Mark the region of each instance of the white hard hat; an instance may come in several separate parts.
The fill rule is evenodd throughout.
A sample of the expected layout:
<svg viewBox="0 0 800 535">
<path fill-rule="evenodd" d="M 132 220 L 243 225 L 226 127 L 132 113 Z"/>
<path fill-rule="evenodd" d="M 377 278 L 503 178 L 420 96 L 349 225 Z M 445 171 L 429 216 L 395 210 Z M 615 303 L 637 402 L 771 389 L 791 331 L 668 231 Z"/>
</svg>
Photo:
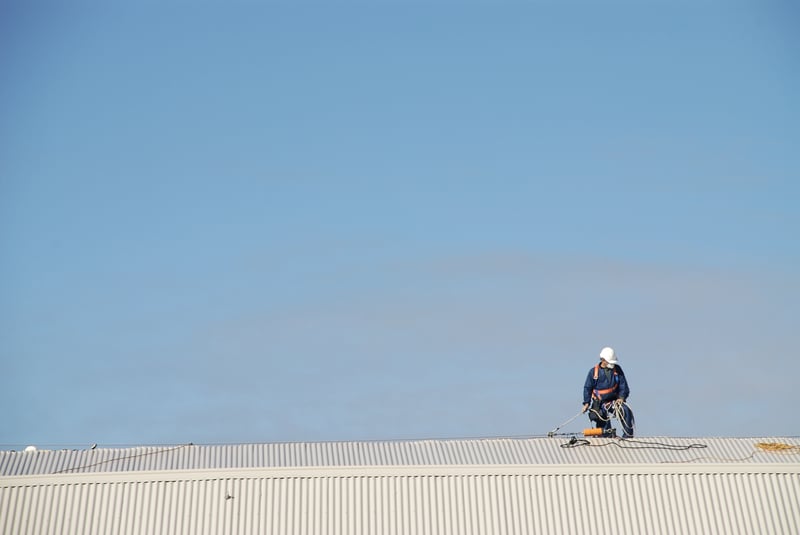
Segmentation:
<svg viewBox="0 0 800 535">
<path fill-rule="evenodd" d="M 612 367 L 618 363 L 618 361 L 614 349 L 610 347 L 604 347 L 599 354 L 600 358 L 604 360 Z"/>
</svg>

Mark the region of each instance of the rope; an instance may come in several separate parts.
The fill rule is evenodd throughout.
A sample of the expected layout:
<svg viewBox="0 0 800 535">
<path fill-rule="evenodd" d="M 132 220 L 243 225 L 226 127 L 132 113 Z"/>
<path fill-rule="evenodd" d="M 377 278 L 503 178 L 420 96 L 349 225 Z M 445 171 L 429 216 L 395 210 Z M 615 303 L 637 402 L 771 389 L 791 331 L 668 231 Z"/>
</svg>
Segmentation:
<svg viewBox="0 0 800 535">
<path fill-rule="evenodd" d="M 612 402 L 606 409 L 607 416 L 603 416 L 597 409 L 590 408 L 590 411 L 596 415 L 598 420 L 605 422 L 609 422 L 612 418 L 616 418 L 619 421 L 623 428 L 623 433 L 630 435 L 634 435 L 635 423 L 631 426 L 626 425 L 626 421 L 624 417 L 624 412 L 623 405 L 627 406 L 627 402 L 616 403 Z"/>
<path fill-rule="evenodd" d="M 574 420 L 582 414 L 584 414 L 582 410 L 577 413 L 577 414 L 561 424 L 557 427 L 548 433 L 548 437 L 550 437 L 554 436 L 559 429 Z"/>
<path fill-rule="evenodd" d="M 67 468 L 53 472 L 51 474 L 58 474 L 91 468 L 101 465 L 130 459 L 143 457 L 152 455 L 156 455 L 173 451 L 195 445 L 191 443 L 180 445 L 170 448 L 124 456 L 118 457 L 76 467 Z"/>
<path fill-rule="evenodd" d="M 800 446 L 792 445 L 783 443 L 767 442 L 761 442 L 755 444 L 756 447 L 764 451 L 776 453 L 800 453 Z"/>
<path fill-rule="evenodd" d="M 604 447 L 609 445 L 613 445 L 623 449 L 658 449 L 672 451 L 684 451 L 692 449 L 700 449 L 707 448 L 707 444 L 695 443 L 684 445 L 680 445 L 621 438 L 617 440 L 594 443 L 586 439 L 579 439 L 574 437 L 567 442 L 560 445 L 563 448 L 573 448 L 581 446 L 598 447 Z"/>
</svg>

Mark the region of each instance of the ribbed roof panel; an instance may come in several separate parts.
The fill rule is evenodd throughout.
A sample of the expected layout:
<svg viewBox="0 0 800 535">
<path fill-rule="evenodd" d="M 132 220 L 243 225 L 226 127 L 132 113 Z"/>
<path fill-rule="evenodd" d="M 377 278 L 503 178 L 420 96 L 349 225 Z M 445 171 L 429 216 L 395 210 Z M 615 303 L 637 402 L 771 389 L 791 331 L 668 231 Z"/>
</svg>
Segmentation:
<svg viewBox="0 0 800 535">
<path fill-rule="evenodd" d="M 374 466 L 545 465 L 620 464 L 628 465 L 670 463 L 800 463 L 800 439 L 796 437 L 732 438 L 640 438 L 629 440 L 597 438 L 579 440 L 572 445 L 566 437 L 544 438 L 509 438 L 352 442 L 280 443 L 229 445 L 181 445 L 173 446 L 74 450 L 0 451 L 0 476 L 41 475 L 45 474 L 209 469 Z M 766 451 L 756 447 L 758 443 L 784 444 L 795 448 L 788 452 Z"/>
<path fill-rule="evenodd" d="M 491 534 L 572 533 L 615 534 L 796 534 L 800 528 L 800 473 L 714 473 L 705 471 L 691 475 L 668 473 L 646 475 L 605 473 L 565 474 L 523 474 L 379 475 L 365 476 L 321 473 L 291 477 L 241 474 L 234 477 L 220 473 L 217 477 L 193 476 L 191 472 L 171 473 L 168 478 L 127 479 L 125 474 L 82 476 L 35 476 L 6 487 L 0 478 L 0 533 L 31 534 L 131 534 L 176 533 L 206 534 L 269 533 L 313 535 L 358 535 Z M 608 497 L 601 504 L 591 497 Z"/>
</svg>

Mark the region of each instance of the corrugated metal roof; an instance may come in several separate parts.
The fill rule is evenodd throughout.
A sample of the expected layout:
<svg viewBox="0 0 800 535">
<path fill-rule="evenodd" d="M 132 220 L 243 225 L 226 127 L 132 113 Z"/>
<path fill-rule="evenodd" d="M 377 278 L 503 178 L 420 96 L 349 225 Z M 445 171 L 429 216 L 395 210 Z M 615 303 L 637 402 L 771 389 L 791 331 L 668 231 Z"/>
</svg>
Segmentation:
<svg viewBox="0 0 800 535">
<path fill-rule="evenodd" d="M 777 443 L 800 447 L 800 439 L 796 437 L 730 438 L 640 438 L 627 440 L 599 438 L 581 439 L 571 446 L 566 437 L 510 438 L 353 442 L 281 443 L 230 445 L 180 445 L 176 446 L 73 450 L 41 450 L 30 452 L 0 451 L 0 476 L 13 476 L 45 474 L 247 468 L 375 466 L 522 465 L 640 464 L 705 462 L 710 463 L 799 463 L 800 455 L 765 451 L 755 447 L 759 443 Z"/>
<path fill-rule="evenodd" d="M 177 533 L 206 534 L 269 533 L 314 535 L 395 534 L 489 534 L 578 533 L 611 534 L 800 533 L 800 454 L 771 452 L 755 447 L 759 442 L 800 446 L 798 438 L 740 438 L 678 439 L 657 438 L 626 440 L 596 439 L 572 444 L 562 437 L 548 438 L 268 444 L 16 452 L 0 452 L 0 533 L 31 534 L 130 534 Z"/>
<path fill-rule="evenodd" d="M 285 468 L 225 470 L 68 474 L 0 478 L 0 533 L 29 534 L 124 534 L 185 533 L 195 535 L 250 533 L 279 533 L 283 535 L 476 534 L 518 535 L 535 533 L 654 534 L 761 533 L 800 534 L 800 466 L 758 464 L 745 471 L 738 462 L 731 471 L 696 464 L 664 465 L 657 475 L 642 464 L 639 471 L 581 465 L 583 473 L 560 473 L 557 466 L 496 467 L 478 474 L 474 467 L 449 467 L 446 471 L 428 467 Z"/>
<path fill-rule="evenodd" d="M 662 481 L 648 492 L 641 508 L 628 494 L 638 486 L 630 477 L 616 476 L 578 478 L 521 476 L 476 477 L 468 476 L 404 478 L 376 477 L 354 478 L 250 478 L 136 482 L 22 487 L 9 491 L 0 488 L 0 530 L 4 533 L 185 533 L 200 534 L 239 533 L 324 534 L 389 533 L 671 533 L 787 533 L 798 524 L 795 517 L 771 514 L 770 509 L 784 489 L 768 487 L 770 491 L 749 496 L 758 483 L 752 475 L 733 478 L 704 477 L 688 485 L 673 481 Z M 718 509 L 719 488 L 731 489 L 728 505 L 751 504 L 738 516 L 712 513 L 713 521 L 705 521 L 709 512 Z M 599 514 L 590 499 L 599 488 L 611 496 L 623 496 Z"/>
</svg>

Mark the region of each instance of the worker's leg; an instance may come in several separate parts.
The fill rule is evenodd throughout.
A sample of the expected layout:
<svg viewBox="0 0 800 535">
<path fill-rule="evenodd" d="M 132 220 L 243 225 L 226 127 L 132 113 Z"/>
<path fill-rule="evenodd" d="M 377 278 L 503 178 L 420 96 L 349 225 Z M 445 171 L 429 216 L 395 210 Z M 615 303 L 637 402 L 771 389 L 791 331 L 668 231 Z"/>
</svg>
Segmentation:
<svg viewBox="0 0 800 535">
<path fill-rule="evenodd" d="M 607 422 L 603 419 L 607 418 L 607 414 L 606 414 L 598 400 L 594 399 L 591 403 L 588 413 L 590 421 L 594 423 L 596 428 L 603 428 Z"/>
<path fill-rule="evenodd" d="M 627 404 L 622 404 L 622 419 L 620 423 L 623 433 L 623 438 L 632 438 L 634 435 L 634 427 L 635 423 L 634 416 L 632 411 Z"/>
<path fill-rule="evenodd" d="M 611 423 L 612 415 L 609 410 L 611 406 L 609 402 L 607 402 L 602 404 L 602 409 L 601 413 L 604 418 L 602 427 L 605 433 L 610 433 L 612 429 L 612 421 Z"/>
</svg>

